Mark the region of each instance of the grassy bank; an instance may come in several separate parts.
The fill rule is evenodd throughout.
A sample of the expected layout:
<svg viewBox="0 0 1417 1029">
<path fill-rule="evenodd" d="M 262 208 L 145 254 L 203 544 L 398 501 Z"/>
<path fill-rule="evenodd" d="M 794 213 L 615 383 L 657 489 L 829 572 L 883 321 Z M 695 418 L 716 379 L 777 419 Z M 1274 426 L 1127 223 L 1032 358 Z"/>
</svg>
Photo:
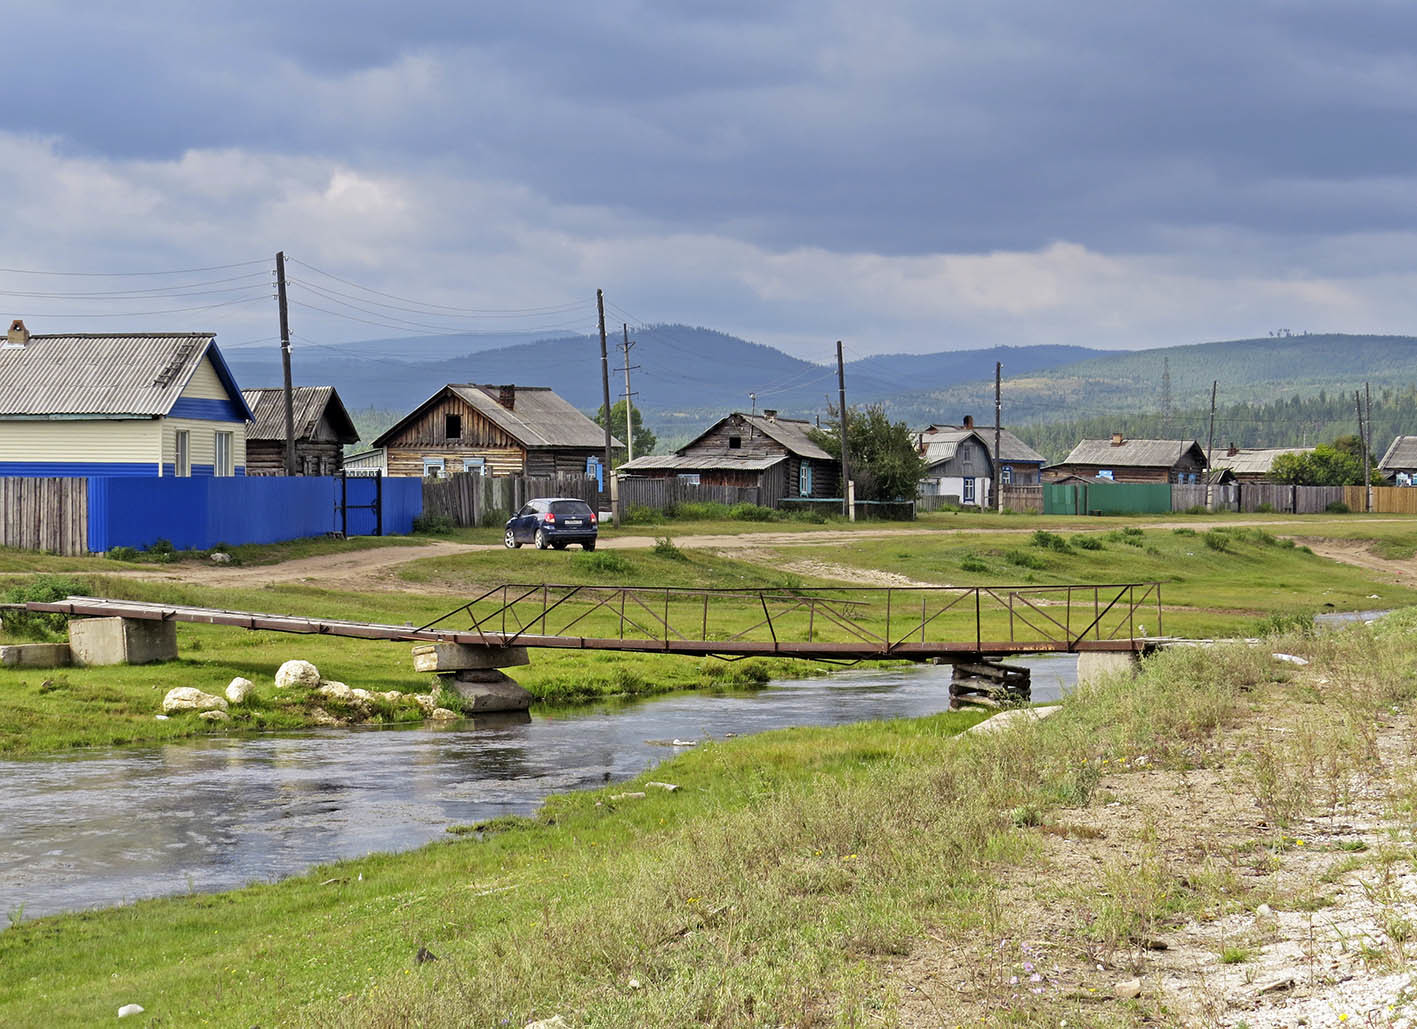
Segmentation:
<svg viewBox="0 0 1417 1029">
<path fill-rule="evenodd" d="M 553 798 L 535 819 L 507 819 L 420 852 L 339 863 L 283 883 L 25 923 L 0 934 L 0 1023 L 21 1025 L 95 1021 L 134 1001 L 165 1024 L 514 1025 L 560 1013 L 572 1024 L 630 1026 L 891 1024 L 906 991 L 889 969 L 931 939 L 965 948 L 1015 932 L 1001 884 L 1042 881 L 1043 834 L 1085 831 L 1058 823 L 1056 812 L 1110 803 L 1098 784 L 1133 767 L 1203 770 L 1216 760 L 1227 731 L 1280 704 L 1306 704 L 1307 737 L 1268 736 L 1254 775 L 1257 797 L 1291 797 L 1290 808 L 1275 808 L 1257 846 L 1284 846 L 1283 820 L 1364 760 L 1363 725 L 1417 695 L 1408 633 L 1361 627 L 1322 637 L 1288 637 L 1273 644 L 1313 661 L 1304 671 L 1270 657 L 1271 647 L 1171 651 L 1148 663 L 1141 676 L 1085 688 L 1049 720 L 997 735 L 956 737 L 971 718 L 955 715 L 818 730 L 791 730 L 713 744 L 676 758 L 629 785 Z M 1110 999 L 1124 956 L 1168 920 L 1217 915 L 1249 899 L 1222 875 L 1174 880 L 1138 853 L 1105 875 L 1111 887 L 1078 887 L 1088 916 L 1070 927 L 1090 957 L 1073 991 L 1046 999 L 983 1006 L 991 1025 L 1128 1025 L 1168 1017 L 1163 1001 Z M 644 786 L 648 779 L 678 784 L 673 794 Z M 420 946 L 439 960 L 416 964 Z"/>
</svg>

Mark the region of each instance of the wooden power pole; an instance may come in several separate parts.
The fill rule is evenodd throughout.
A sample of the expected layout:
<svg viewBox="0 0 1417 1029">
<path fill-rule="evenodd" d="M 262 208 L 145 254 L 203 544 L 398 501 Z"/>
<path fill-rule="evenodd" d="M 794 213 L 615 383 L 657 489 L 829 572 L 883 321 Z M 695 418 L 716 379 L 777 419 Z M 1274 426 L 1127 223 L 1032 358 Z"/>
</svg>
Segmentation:
<svg viewBox="0 0 1417 1029">
<path fill-rule="evenodd" d="M 848 419 L 844 381 L 844 367 L 842 343 L 839 339 L 836 344 L 836 351 L 838 370 L 840 416 L 840 462 L 841 488 L 843 495 L 843 513 L 849 520 L 853 520 L 853 510 L 850 486 L 847 446 L 847 423 Z"/>
<path fill-rule="evenodd" d="M 1213 445 L 1216 401 L 1218 386 L 1218 379 L 1213 382 L 1210 410 L 1208 442 L 1206 453 L 1206 463 L 1207 479 L 1211 464 L 1211 460 Z"/>
<path fill-rule="evenodd" d="M 636 342 L 629 339 L 627 323 L 622 323 L 623 337 L 623 342 L 625 386 L 627 447 L 627 460 L 634 460 L 633 437 L 633 417 L 632 396 L 630 374 L 631 370 L 630 357 L 630 351 Z"/>
<path fill-rule="evenodd" d="M 611 489 L 612 460 L 611 406 L 610 397 L 608 357 L 603 294 L 603 290 L 597 289 L 598 320 L 602 374 L 604 414 L 604 449 L 603 490 L 609 496 Z M 613 498 L 611 499 L 612 521 L 615 521 Z"/>
<path fill-rule="evenodd" d="M 1001 362 L 996 362 L 995 391 L 995 422 L 993 464 L 993 486 L 995 493 L 995 508 L 997 512 L 1002 513 L 1002 484 L 1000 468 L 1001 428 Z"/>
<path fill-rule="evenodd" d="M 276 258 L 277 293 L 283 369 L 286 442 L 285 467 L 287 476 L 295 476 L 297 472 L 296 443 L 294 434 L 293 393 L 285 268 L 284 251 L 277 251 Z"/>
</svg>

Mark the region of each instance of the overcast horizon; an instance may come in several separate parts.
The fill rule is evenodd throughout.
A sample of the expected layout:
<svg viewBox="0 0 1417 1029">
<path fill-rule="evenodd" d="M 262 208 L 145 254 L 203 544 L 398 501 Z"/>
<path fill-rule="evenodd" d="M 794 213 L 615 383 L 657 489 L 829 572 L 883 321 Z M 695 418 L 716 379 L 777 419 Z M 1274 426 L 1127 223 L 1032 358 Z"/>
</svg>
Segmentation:
<svg viewBox="0 0 1417 1029">
<path fill-rule="evenodd" d="M 1128 8 L 1093 3 L 718 3 L 563 5 L 489 11 L 441 0 L 392 6 L 140 2 L 121 9 L 13 0 L 6 5 L 7 75 L 0 113 L 1 313 L 24 318 L 32 332 L 215 329 L 224 347 L 261 346 L 277 338 L 270 269 L 275 250 L 287 251 L 295 346 L 476 330 L 564 335 L 596 331 L 595 288 L 604 287 L 610 325 L 671 322 L 705 326 L 822 362 L 841 337 L 850 356 L 1048 343 L 1123 350 L 1267 335 L 1273 332 L 1417 333 L 1413 106 L 1417 106 L 1417 9 L 1395 4 L 1177 2 Z"/>
</svg>

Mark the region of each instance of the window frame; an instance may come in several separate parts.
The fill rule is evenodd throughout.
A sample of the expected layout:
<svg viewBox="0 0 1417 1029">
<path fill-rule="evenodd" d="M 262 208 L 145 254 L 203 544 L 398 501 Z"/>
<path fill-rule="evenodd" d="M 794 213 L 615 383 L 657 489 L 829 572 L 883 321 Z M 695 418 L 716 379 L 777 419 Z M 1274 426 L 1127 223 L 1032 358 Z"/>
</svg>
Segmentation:
<svg viewBox="0 0 1417 1029">
<path fill-rule="evenodd" d="M 174 432 L 174 460 L 173 465 L 174 477 L 191 477 L 191 461 L 190 430 L 177 428 Z"/>
<path fill-rule="evenodd" d="M 214 434 L 213 475 L 220 477 L 234 477 L 234 432 L 218 430 Z"/>
</svg>

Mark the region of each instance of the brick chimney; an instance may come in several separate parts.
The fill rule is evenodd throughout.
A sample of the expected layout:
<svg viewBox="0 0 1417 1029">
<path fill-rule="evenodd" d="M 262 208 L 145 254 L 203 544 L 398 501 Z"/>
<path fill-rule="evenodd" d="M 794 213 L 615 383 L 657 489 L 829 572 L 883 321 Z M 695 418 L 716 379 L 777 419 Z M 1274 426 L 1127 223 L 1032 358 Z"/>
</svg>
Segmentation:
<svg viewBox="0 0 1417 1029">
<path fill-rule="evenodd" d="M 972 429 L 974 426 L 974 416 L 966 414 L 963 419 L 963 427 L 966 429 Z"/>
<path fill-rule="evenodd" d="M 21 319 L 14 319 L 9 327 L 4 346 L 8 348 L 24 348 L 27 344 L 31 335 Z"/>
<path fill-rule="evenodd" d="M 1227 452 L 1227 457 L 1233 457 L 1237 455 L 1240 449 L 1232 442 L 1229 445 Z"/>
<path fill-rule="evenodd" d="M 500 405 L 509 410 L 514 410 L 516 389 L 515 385 L 503 385 L 498 388 L 498 393 L 497 400 Z"/>
<path fill-rule="evenodd" d="M 1124 435 L 1120 432 L 1114 432 L 1111 437 L 1111 446 L 1116 447 L 1122 446 L 1124 442 Z"/>
<path fill-rule="evenodd" d="M 767 409 L 765 408 L 763 413 L 766 421 L 771 424 L 775 424 L 778 411 L 775 409 Z"/>
</svg>

